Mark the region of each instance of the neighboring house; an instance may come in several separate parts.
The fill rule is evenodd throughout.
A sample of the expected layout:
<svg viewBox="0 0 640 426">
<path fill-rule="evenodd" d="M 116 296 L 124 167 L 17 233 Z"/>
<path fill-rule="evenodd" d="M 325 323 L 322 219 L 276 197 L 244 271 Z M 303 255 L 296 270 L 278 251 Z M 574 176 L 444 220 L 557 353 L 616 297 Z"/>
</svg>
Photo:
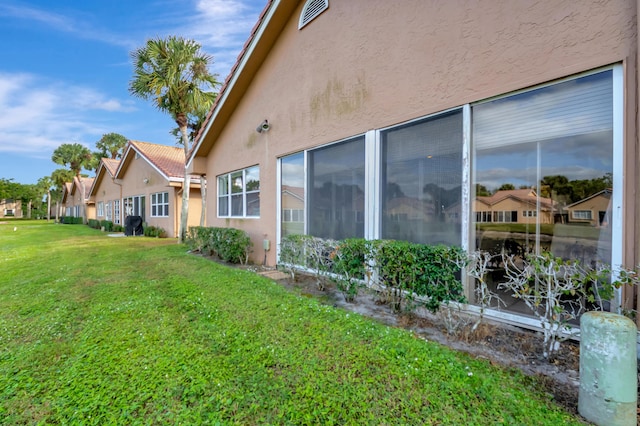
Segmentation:
<svg viewBox="0 0 640 426">
<path fill-rule="evenodd" d="M 99 221 L 106 220 L 118 225 L 122 225 L 121 205 L 122 201 L 122 184 L 115 179 L 115 174 L 121 161 L 117 159 L 102 158 L 99 166 L 92 186 L 89 192 L 89 196 L 95 207 L 95 218 Z"/>
<path fill-rule="evenodd" d="M 281 193 L 282 207 L 281 213 L 282 221 L 282 229 L 283 235 L 298 234 L 304 234 L 304 188 L 286 185 L 281 187 L 282 195 Z"/>
<path fill-rule="evenodd" d="M 0 199 L 0 218 L 7 217 L 18 218 L 22 218 L 22 209 L 20 200 L 17 201 L 12 199 Z"/>
<path fill-rule="evenodd" d="M 532 223 L 549 224 L 553 223 L 556 210 L 556 202 L 550 198 L 538 197 L 535 191 L 531 189 L 520 189 L 516 190 L 500 190 L 489 196 L 477 196 L 475 200 L 473 210 L 476 223 Z"/>
<path fill-rule="evenodd" d="M 128 215 L 141 216 L 146 226 L 155 226 L 164 229 L 169 237 L 177 237 L 182 203 L 182 192 L 185 156 L 182 148 L 137 141 L 129 141 L 122 158 L 113 176 L 113 182 L 121 188 L 119 219 L 123 225 Z M 200 178 L 191 178 L 191 188 L 189 200 L 188 226 L 196 226 L 200 224 L 201 210 Z M 104 189 L 104 202 L 113 201 L 115 207 L 115 187 L 110 187 L 110 194 L 107 198 L 107 180 L 103 173 L 100 184 L 92 192 L 97 193 L 96 198 Z M 114 207 L 111 213 L 115 219 L 118 214 Z"/>
<path fill-rule="evenodd" d="M 287 229 L 288 187 L 304 188 L 303 232 L 325 238 L 363 237 L 371 239 L 390 239 L 410 235 L 414 241 L 429 244 L 445 241 L 476 250 L 477 212 L 507 212 L 508 219 L 532 223 L 524 237 L 496 231 L 491 247 L 504 247 L 508 242 L 539 251 L 544 238 L 555 239 L 554 207 L 563 205 L 560 198 L 547 199 L 533 192 L 524 197 L 474 200 L 472 187 L 498 188 L 506 184 L 535 188 L 548 176 L 563 176 L 568 181 L 613 178 L 612 219 L 610 234 L 585 233 L 583 237 L 607 246 L 611 265 L 637 265 L 640 257 L 636 243 L 640 230 L 636 219 L 640 198 L 635 197 L 638 103 L 636 0 L 561 2 L 546 0 L 534 2 L 520 1 L 439 2 L 437 7 L 423 0 L 271 1 L 267 4 L 209 114 L 188 160 L 191 172 L 209 176 L 207 225 L 235 227 L 247 231 L 254 242 L 253 262 L 277 263 L 277 250 L 262 251 L 264 238 L 278 244 Z M 406 214 L 415 221 L 386 221 L 382 218 Z M 341 212 L 357 210 L 356 199 L 362 199 L 362 211 L 346 218 Z M 431 201 L 430 205 L 400 203 L 401 198 Z M 472 298 L 474 282 L 466 282 L 466 295 Z M 544 247 L 552 247 L 554 241 L 544 241 Z"/>
<path fill-rule="evenodd" d="M 89 199 L 89 192 L 95 178 L 81 177 L 74 177 L 72 182 L 69 183 L 65 183 L 62 200 L 63 216 L 74 217 L 82 217 L 85 224 L 88 218 L 92 218 L 95 217 L 95 207 Z"/>
<path fill-rule="evenodd" d="M 64 185 L 61 198 L 59 216 L 72 216 L 74 211 L 73 204 L 73 197 L 70 195 L 72 183 L 70 182 L 65 182 Z"/>
<path fill-rule="evenodd" d="M 569 223 L 575 223 L 586 224 L 594 227 L 607 226 L 610 222 L 610 217 L 611 211 L 610 207 L 612 191 L 611 189 L 605 189 L 582 200 L 566 206 L 567 216 Z"/>
</svg>

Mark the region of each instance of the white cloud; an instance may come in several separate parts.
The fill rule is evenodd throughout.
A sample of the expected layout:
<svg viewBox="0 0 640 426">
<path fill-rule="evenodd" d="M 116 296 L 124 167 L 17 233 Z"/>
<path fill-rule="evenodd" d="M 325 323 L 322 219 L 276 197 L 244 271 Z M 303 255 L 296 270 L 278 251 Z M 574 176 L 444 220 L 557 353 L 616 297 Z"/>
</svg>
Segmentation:
<svg viewBox="0 0 640 426">
<path fill-rule="evenodd" d="M 80 142 L 88 138 L 92 142 L 102 134 L 107 132 L 107 127 L 101 123 L 100 116 L 106 112 L 127 112 L 133 110 L 131 100 L 122 101 L 111 98 L 93 89 L 61 83 L 51 83 L 33 75 L 0 73 L 0 109 L 3 113 L 0 117 L 0 152 L 27 153 L 50 152 L 62 143 Z"/>
<path fill-rule="evenodd" d="M 179 33 L 195 40 L 202 44 L 204 51 L 213 54 L 214 58 L 213 71 L 219 74 L 221 80 L 225 78 L 235 62 L 241 50 L 266 3 L 265 1 L 230 0 L 197 0 L 195 6 L 195 13 L 184 27 L 178 29 Z"/>
</svg>

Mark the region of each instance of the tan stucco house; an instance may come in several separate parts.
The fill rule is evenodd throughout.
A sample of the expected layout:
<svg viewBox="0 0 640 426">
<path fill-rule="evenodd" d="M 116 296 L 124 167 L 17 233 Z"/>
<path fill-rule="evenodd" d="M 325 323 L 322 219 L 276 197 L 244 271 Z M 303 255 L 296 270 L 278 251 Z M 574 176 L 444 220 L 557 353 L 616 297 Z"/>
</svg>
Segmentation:
<svg viewBox="0 0 640 426">
<path fill-rule="evenodd" d="M 8 217 L 17 218 L 22 218 L 22 206 L 20 200 L 6 199 L 0 199 L 0 218 Z"/>
<path fill-rule="evenodd" d="M 557 203 L 553 199 L 538 196 L 534 190 L 528 189 L 520 189 L 516 190 L 500 190 L 489 196 L 477 196 L 474 201 L 473 210 L 476 223 L 532 223 L 551 224 L 554 220 L 554 212 L 559 214 L 556 207 Z"/>
<path fill-rule="evenodd" d="M 604 226 L 607 227 L 610 221 L 611 212 L 610 207 L 612 191 L 608 188 L 586 198 L 566 206 L 568 222 L 584 224 L 596 227 Z"/>
<path fill-rule="evenodd" d="M 72 181 L 73 182 L 65 183 L 62 196 L 62 215 L 69 217 L 79 217 L 83 218 L 83 223 L 87 223 L 87 219 L 95 217 L 95 207 L 89 198 L 89 192 L 94 180 L 94 178 L 75 176 Z"/>
<path fill-rule="evenodd" d="M 169 237 L 177 237 L 182 203 L 182 190 L 184 175 L 185 154 L 182 148 L 130 140 L 111 179 L 107 170 L 99 176 L 100 182 L 92 192 L 96 194 L 96 202 L 102 200 L 105 204 L 105 218 L 107 202 L 112 201 L 112 217 L 124 225 L 127 215 L 141 216 L 146 226 L 155 226 L 164 229 Z M 191 177 L 190 186 L 188 226 L 199 226 L 202 207 L 202 202 L 200 190 L 200 178 Z"/>
<path fill-rule="evenodd" d="M 273 1 L 268 3 L 211 110 L 188 161 L 192 173 L 208 175 L 207 225 L 245 229 L 254 241 L 253 261 L 277 263 L 277 249 L 262 251 L 264 238 L 275 248 L 287 229 L 292 193 L 286 187 L 304 188 L 296 197 L 303 206 L 301 229 L 307 234 L 336 239 L 361 236 L 371 239 L 411 239 L 427 244 L 445 241 L 475 251 L 484 225 L 475 212 L 494 210 L 528 212 L 521 220 L 534 225 L 493 233 L 491 247 L 504 247 L 507 241 L 535 251 L 549 246 L 569 254 L 566 227 L 584 225 L 554 222 L 554 206 L 565 205 L 556 187 L 545 188 L 546 200 L 537 189 L 527 195 L 525 206 L 516 196 L 501 201 L 476 199 L 475 187 L 498 188 L 510 183 L 515 188 L 540 188 L 548 176 L 561 176 L 567 183 L 612 178 L 610 230 L 600 235 L 598 228 L 577 239 L 596 240 L 614 266 L 639 264 L 638 198 L 634 196 L 638 180 L 638 71 L 637 0 L 521 1 L 440 2 L 368 0 L 335 1 L 327 0 Z M 631 294 L 617 293 L 618 302 L 632 305 Z M 564 234 L 553 232 L 561 224 Z M 466 294 L 474 292 L 470 281 Z"/>
<path fill-rule="evenodd" d="M 116 171 L 120 163 L 119 159 L 102 158 L 98 167 L 94 181 L 89 193 L 89 197 L 95 207 L 95 215 L 94 219 L 111 221 L 113 224 L 122 225 L 121 208 L 122 190 L 122 186 L 115 178 Z"/>
</svg>

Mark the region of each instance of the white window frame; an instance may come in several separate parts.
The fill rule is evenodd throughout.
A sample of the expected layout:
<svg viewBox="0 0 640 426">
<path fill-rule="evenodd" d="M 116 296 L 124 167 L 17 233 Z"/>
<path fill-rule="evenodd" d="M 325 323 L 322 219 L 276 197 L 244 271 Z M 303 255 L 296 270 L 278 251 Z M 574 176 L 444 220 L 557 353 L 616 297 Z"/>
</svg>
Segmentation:
<svg viewBox="0 0 640 426">
<path fill-rule="evenodd" d="M 484 223 L 492 223 L 492 211 L 473 212 L 472 191 L 472 149 L 471 106 L 492 100 L 546 87 L 565 81 L 575 80 L 584 76 L 612 69 L 613 99 L 613 182 L 611 225 L 612 234 L 611 249 L 611 265 L 623 265 L 624 229 L 623 217 L 624 207 L 625 166 L 623 157 L 624 147 L 624 72 L 621 64 L 616 64 L 574 75 L 562 79 L 494 97 L 474 103 L 469 103 L 458 107 L 417 118 L 393 126 L 401 125 L 461 108 L 463 113 L 463 139 L 461 216 L 462 236 L 461 246 L 467 251 L 475 245 L 475 229 L 473 225 L 472 215 L 480 213 L 485 218 Z M 379 159 L 380 151 L 380 133 L 390 127 L 366 131 L 365 136 L 365 239 L 378 239 L 380 235 L 380 224 L 381 204 L 379 187 L 381 178 Z M 514 323 L 532 325 L 535 321 L 514 314 L 494 311 L 493 316 L 497 318 L 506 319 Z M 307 155 L 310 151 L 343 141 L 334 141 L 329 143 L 312 147 L 304 150 L 304 177 L 305 195 L 308 183 L 307 172 Z M 279 245 L 281 237 L 282 212 L 281 207 L 281 196 L 277 198 L 277 240 Z M 534 218 L 538 216 L 538 209 L 523 211 L 523 218 Z M 277 176 L 278 194 L 281 194 L 281 163 L 279 158 Z M 615 304 L 620 306 L 621 290 L 617 290 Z M 305 197 L 305 211 L 309 211 L 308 197 Z M 478 310 L 478 306 L 468 305 L 470 311 Z M 308 232 L 308 224 L 305 220 L 304 233 Z M 359 136 L 355 134 L 343 140 L 350 139 Z M 612 277 L 617 279 L 617 271 Z"/>
<path fill-rule="evenodd" d="M 169 192 L 159 192 L 157 193 L 151 193 L 151 217 L 169 217 Z"/>
<path fill-rule="evenodd" d="M 258 194 L 258 200 L 260 193 L 260 166 L 257 164 L 248 167 L 219 175 L 216 177 L 217 185 L 217 191 L 216 214 L 218 218 L 231 218 L 254 219 L 259 219 L 261 215 L 247 215 L 247 195 L 254 194 Z M 256 168 L 258 173 L 259 190 L 247 191 L 247 175 L 249 170 Z M 232 193 L 232 175 L 237 174 L 238 173 L 242 173 L 242 193 Z M 242 195 L 242 215 L 232 215 L 233 210 L 232 199 L 233 195 L 237 196 Z M 220 214 L 219 201 L 222 198 L 226 198 L 227 202 L 227 215 Z M 227 179 L 227 193 L 221 195 L 221 180 L 226 177 Z"/>
<path fill-rule="evenodd" d="M 112 220 L 114 224 L 120 224 L 121 222 L 120 207 L 120 200 L 113 200 L 113 220 Z"/>
<path fill-rule="evenodd" d="M 103 201 L 99 201 L 97 204 L 97 217 L 104 217 L 104 203 Z"/>
<path fill-rule="evenodd" d="M 112 202 L 110 201 L 108 201 L 105 206 L 105 220 L 110 221 L 112 220 Z"/>
</svg>

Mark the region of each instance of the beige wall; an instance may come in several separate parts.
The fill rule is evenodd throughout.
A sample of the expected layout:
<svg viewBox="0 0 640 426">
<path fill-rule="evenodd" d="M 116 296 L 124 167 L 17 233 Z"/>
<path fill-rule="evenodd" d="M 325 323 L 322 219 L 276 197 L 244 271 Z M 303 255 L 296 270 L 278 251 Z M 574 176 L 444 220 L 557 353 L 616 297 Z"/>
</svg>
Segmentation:
<svg viewBox="0 0 640 426">
<path fill-rule="evenodd" d="M 147 225 L 160 227 L 164 229 L 169 237 L 177 237 L 182 199 L 181 182 L 170 182 L 144 159 L 141 157 L 137 159 L 133 158 L 121 177 L 122 191 L 122 198 L 134 196 L 145 196 L 145 220 Z M 200 225 L 201 201 L 199 185 L 191 185 L 189 204 L 188 226 Z M 169 217 L 151 217 L 151 193 L 169 192 Z M 122 204 L 123 224 L 125 215 L 124 204 Z"/>
<path fill-rule="evenodd" d="M 329 9 L 301 30 L 296 29 L 303 1 L 296 9 L 221 133 L 206 161 L 209 188 L 208 226 L 235 226 L 247 230 L 254 240 L 254 261 L 263 259 L 262 238 L 276 242 L 276 161 L 280 156 L 440 111 L 617 62 L 625 64 L 625 158 L 635 158 L 636 124 L 636 0 L 587 0 L 578 2 L 503 0 L 433 2 L 422 0 L 391 2 L 387 0 L 353 0 L 331 3 Z M 215 175 L 260 164 L 261 194 L 261 215 L 259 219 L 216 219 Z M 627 231 L 635 230 L 635 204 L 626 206 Z M 265 118 L 272 126 L 269 132 L 258 134 L 254 129 Z M 627 159 L 628 176 L 635 176 L 635 161 Z M 268 253 L 268 263 L 275 264 L 275 249 Z M 629 181 L 624 193 L 631 198 L 633 183 Z"/>
<path fill-rule="evenodd" d="M 116 183 L 108 173 L 105 173 L 95 187 L 93 201 L 95 202 L 96 212 L 95 218 L 99 220 L 105 220 L 106 216 L 97 216 L 97 211 L 98 203 L 100 202 L 104 203 L 106 214 L 106 203 L 111 202 L 113 206 L 113 201 L 122 199 L 121 195 L 122 187 Z M 123 224 L 122 217 L 120 223 Z M 112 206 L 112 216 L 113 214 L 113 208 Z M 115 222 L 112 217 L 112 221 Z"/>
</svg>

